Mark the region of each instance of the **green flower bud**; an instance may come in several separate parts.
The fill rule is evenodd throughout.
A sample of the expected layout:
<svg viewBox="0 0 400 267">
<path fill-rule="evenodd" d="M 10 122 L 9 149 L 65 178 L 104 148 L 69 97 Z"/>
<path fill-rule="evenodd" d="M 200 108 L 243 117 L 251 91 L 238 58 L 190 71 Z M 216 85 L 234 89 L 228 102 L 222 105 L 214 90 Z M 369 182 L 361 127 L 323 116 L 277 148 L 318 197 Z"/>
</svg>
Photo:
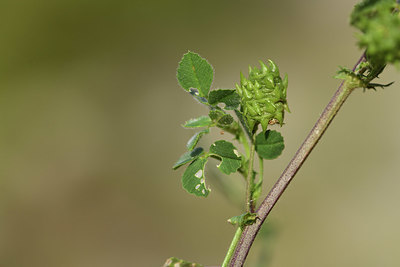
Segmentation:
<svg viewBox="0 0 400 267">
<path fill-rule="evenodd" d="M 253 132 L 254 128 L 260 123 L 264 132 L 269 125 L 278 123 L 283 126 L 284 114 L 284 110 L 289 111 L 286 98 L 286 94 L 288 83 L 288 79 L 286 74 L 283 80 L 280 76 L 278 67 L 273 61 L 269 60 L 269 67 L 260 61 L 261 69 L 249 67 L 249 76 L 247 80 L 241 72 L 240 77 L 240 85 L 236 84 L 236 90 L 241 98 L 241 110 L 247 122 L 250 131 Z"/>
</svg>

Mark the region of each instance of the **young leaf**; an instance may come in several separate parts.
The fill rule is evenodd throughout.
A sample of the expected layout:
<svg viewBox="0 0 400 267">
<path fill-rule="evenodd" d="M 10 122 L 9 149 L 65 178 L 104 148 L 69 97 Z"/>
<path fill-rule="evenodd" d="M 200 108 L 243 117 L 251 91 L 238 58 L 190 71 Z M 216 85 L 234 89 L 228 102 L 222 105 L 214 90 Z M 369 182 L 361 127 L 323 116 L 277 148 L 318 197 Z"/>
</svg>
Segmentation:
<svg viewBox="0 0 400 267">
<path fill-rule="evenodd" d="M 212 121 L 209 116 L 203 116 L 193 119 L 191 119 L 188 121 L 183 125 L 181 126 L 188 128 L 206 127 L 211 125 L 212 123 Z"/>
<path fill-rule="evenodd" d="M 246 213 L 241 215 L 232 217 L 233 218 L 228 219 L 228 222 L 232 224 L 233 225 L 237 225 L 242 228 L 245 226 L 253 224 L 256 220 L 257 218 L 257 214 L 255 213 Z"/>
<path fill-rule="evenodd" d="M 278 157 L 282 152 L 284 148 L 284 142 L 283 138 L 280 133 L 274 130 L 268 130 L 264 133 L 261 132 L 261 133 L 256 136 L 255 147 L 256 150 L 259 156 L 265 159 L 274 159 Z"/>
<path fill-rule="evenodd" d="M 210 153 L 213 154 L 218 157 L 222 160 L 220 164 L 217 166 L 220 170 L 222 172 L 229 175 L 231 173 L 233 173 L 237 171 L 237 170 L 241 165 L 241 158 L 239 153 L 232 143 L 222 140 L 220 140 L 211 145 L 210 149 Z"/>
<path fill-rule="evenodd" d="M 177 78 L 182 88 L 188 91 L 192 88 L 198 89 L 198 93 L 200 97 L 208 98 L 208 94 L 212 83 L 213 77 L 213 69 L 211 65 L 204 59 L 197 54 L 189 51 L 189 52 L 185 54 L 179 64 L 177 71 Z"/>
<path fill-rule="evenodd" d="M 167 260 L 163 266 L 164 267 L 203 267 L 203 265 L 186 261 L 184 260 L 179 259 L 175 257 L 172 257 L 168 259 Z"/>
<path fill-rule="evenodd" d="M 230 125 L 234 122 L 234 118 L 229 114 L 226 114 L 220 118 L 217 123 L 217 126 L 221 127 L 225 127 Z"/>
<path fill-rule="evenodd" d="M 195 149 L 194 148 L 197 144 L 200 139 L 204 134 L 208 134 L 209 133 L 209 129 L 205 129 L 201 131 L 196 133 L 196 134 L 191 137 L 187 143 L 187 149 L 191 151 L 191 150 Z"/>
<path fill-rule="evenodd" d="M 208 159 L 209 158 L 198 158 L 192 162 L 187 168 L 184 173 L 182 177 L 182 185 L 184 189 L 188 192 L 197 196 L 207 197 L 210 191 L 206 186 L 205 181 L 204 171 L 205 165 Z"/>
<path fill-rule="evenodd" d="M 219 109 L 213 109 L 215 110 L 210 110 L 209 115 L 209 116 L 214 123 L 219 127 L 223 127 L 222 128 L 230 125 L 234 122 L 234 118 L 229 114 L 227 114 L 223 111 Z"/>
<path fill-rule="evenodd" d="M 190 151 L 189 151 L 183 154 L 174 165 L 173 168 L 175 170 L 181 166 L 192 161 L 196 159 L 202 154 L 204 148 L 198 147 Z"/>
<path fill-rule="evenodd" d="M 224 103 L 225 105 L 225 109 L 230 110 L 236 109 L 239 107 L 240 101 L 240 97 L 236 92 L 236 90 L 232 89 L 220 89 L 218 90 L 214 90 L 210 92 L 209 97 L 209 104 L 214 105 L 216 105 L 220 103 Z"/>
</svg>

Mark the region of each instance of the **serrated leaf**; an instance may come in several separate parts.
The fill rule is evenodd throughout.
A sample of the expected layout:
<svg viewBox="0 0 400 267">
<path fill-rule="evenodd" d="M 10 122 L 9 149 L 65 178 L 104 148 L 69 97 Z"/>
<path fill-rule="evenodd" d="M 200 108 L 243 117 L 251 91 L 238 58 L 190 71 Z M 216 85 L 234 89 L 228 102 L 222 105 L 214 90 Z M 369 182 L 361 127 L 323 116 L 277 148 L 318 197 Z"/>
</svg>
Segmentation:
<svg viewBox="0 0 400 267">
<path fill-rule="evenodd" d="M 225 109 L 230 110 L 232 110 L 238 108 L 240 103 L 240 97 L 236 92 L 236 90 L 232 89 L 217 89 L 219 90 L 214 90 L 210 92 L 209 97 L 209 104 L 214 105 L 216 105 L 220 103 L 224 103 L 225 105 Z"/>
<path fill-rule="evenodd" d="M 232 224 L 233 225 L 237 225 L 242 228 L 245 226 L 253 224 L 256 220 L 257 218 L 257 214 L 255 213 L 244 213 L 244 214 L 237 216 L 231 217 L 233 218 L 228 219 L 228 222 Z"/>
<path fill-rule="evenodd" d="M 239 153 L 232 143 L 222 140 L 220 140 L 211 145 L 210 149 L 210 153 L 213 154 L 221 159 L 221 163 L 217 166 L 222 173 L 228 174 L 236 172 L 237 170 L 241 165 L 241 158 Z"/>
<path fill-rule="evenodd" d="M 175 170 L 181 166 L 192 161 L 196 159 L 202 154 L 204 148 L 198 147 L 190 151 L 189 151 L 183 154 L 174 165 L 173 168 Z"/>
<path fill-rule="evenodd" d="M 278 132 L 274 130 L 268 130 L 264 133 L 261 133 L 256 136 L 255 144 L 255 148 L 259 156 L 265 159 L 274 159 L 278 157 L 282 152 L 285 146 L 284 145 L 284 141 L 282 135 Z"/>
<path fill-rule="evenodd" d="M 201 57 L 197 54 L 193 52 L 187 52 L 183 57 L 179 64 L 177 71 L 177 78 L 182 88 L 188 91 L 192 88 L 197 89 L 200 97 L 208 98 L 208 94 L 212 83 L 213 77 L 213 69 L 211 65 L 205 59 Z"/>
<path fill-rule="evenodd" d="M 203 265 L 186 261 L 181 259 L 179 259 L 175 257 L 172 257 L 168 259 L 167 260 L 163 266 L 164 267 L 203 267 Z"/>
<path fill-rule="evenodd" d="M 201 131 L 196 133 L 196 134 L 191 137 L 187 143 L 187 149 L 191 151 L 192 150 L 193 150 L 195 146 L 196 146 L 200 139 L 204 134 L 208 134 L 209 133 L 209 129 L 205 129 Z"/>
<path fill-rule="evenodd" d="M 198 158 L 192 162 L 187 168 L 184 173 L 182 177 L 182 185 L 184 189 L 188 192 L 197 196 L 207 197 L 210 191 L 206 186 L 205 182 L 204 169 L 207 162 L 208 158 Z"/>
<path fill-rule="evenodd" d="M 209 116 L 203 116 L 193 119 L 188 120 L 190 121 L 186 121 L 184 125 L 181 126 L 188 128 L 206 127 L 211 125 L 212 123 L 212 121 Z"/>
</svg>

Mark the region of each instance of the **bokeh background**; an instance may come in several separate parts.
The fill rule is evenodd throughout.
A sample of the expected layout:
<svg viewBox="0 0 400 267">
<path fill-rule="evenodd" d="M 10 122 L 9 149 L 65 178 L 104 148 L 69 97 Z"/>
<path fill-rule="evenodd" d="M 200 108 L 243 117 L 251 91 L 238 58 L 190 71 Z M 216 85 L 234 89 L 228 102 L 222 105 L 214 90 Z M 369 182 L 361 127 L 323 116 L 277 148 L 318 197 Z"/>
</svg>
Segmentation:
<svg viewBox="0 0 400 267">
<path fill-rule="evenodd" d="M 313 125 L 339 84 L 333 77 L 339 66 L 352 67 L 361 53 L 355 44 L 355 30 L 348 25 L 348 17 L 356 0 L 280 1 L 276 0 L 222 1 L 61 0 L 55 1 L 1 0 L 0 8 L 0 266 L 11 267 L 161 266 L 168 257 L 174 256 L 209 265 L 220 265 L 235 230 L 225 220 L 242 212 L 237 202 L 245 196 L 225 195 L 218 186 L 220 181 L 242 186 L 239 176 L 225 177 L 218 173 L 212 161 L 206 170 L 213 191 L 207 199 L 193 197 L 181 189 L 180 180 L 183 170 L 173 171 L 170 167 L 185 150 L 185 142 L 194 133 L 179 126 L 186 120 L 206 113 L 205 108 L 197 104 L 177 84 L 175 74 L 178 62 L 186 50 L 192 50 L 207 58 L 216 70 L 213 88 L 232 88 L 239 79 L 239 72 L 261 60 L 273 59 L 289 77 L 288 99 L 292 113 L 286 116 L 286 125 L 280 129 L 285 138 L 286 148 L 279 160 L 266 162 L 265 191 L 273 184 Z M 390 66 L 380 80 L 384 83 L 396 80 L 395 85 L 383 90 L 354 92 L 272 212 L 267 224 L 265 239 L 258 239 L 246 266 L 399 266 L 400 222 L 399 204 L 400 176 L 399 74 Z M 206 146 L 220 136 L 218 131 L 201 142 Z"/>
</svg>

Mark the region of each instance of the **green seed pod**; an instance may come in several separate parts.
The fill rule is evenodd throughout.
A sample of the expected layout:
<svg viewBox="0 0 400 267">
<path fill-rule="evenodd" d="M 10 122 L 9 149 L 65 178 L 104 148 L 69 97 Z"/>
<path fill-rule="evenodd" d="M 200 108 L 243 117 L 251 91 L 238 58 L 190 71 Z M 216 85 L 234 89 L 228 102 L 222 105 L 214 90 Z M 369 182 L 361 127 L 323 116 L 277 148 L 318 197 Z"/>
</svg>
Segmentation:
<svg viewBox="0 0 400 267">
<path fill-rule="evenodd" d="M 236 83 L 236 90 L 241 98 L 241 110 L 247 122 L 250 131 L 252 132 L 258 124 L 261 124 L 263 131 L 266 131 L 268 125 L 278 123 L 283 126 L 284 114 L 284 110 L 289 111 L 286 98 L 286 94 L 288 83 L 288 79 L 286 74 L 283 80 L 280 76 L 278 67 L 273 61 L 269 60 L 269 67 L 260 61 L 261 69 L 249 67 L 249 76 L 247 80 L 241 72 L 240 77 L 240 86 Z"/>
</svg>

